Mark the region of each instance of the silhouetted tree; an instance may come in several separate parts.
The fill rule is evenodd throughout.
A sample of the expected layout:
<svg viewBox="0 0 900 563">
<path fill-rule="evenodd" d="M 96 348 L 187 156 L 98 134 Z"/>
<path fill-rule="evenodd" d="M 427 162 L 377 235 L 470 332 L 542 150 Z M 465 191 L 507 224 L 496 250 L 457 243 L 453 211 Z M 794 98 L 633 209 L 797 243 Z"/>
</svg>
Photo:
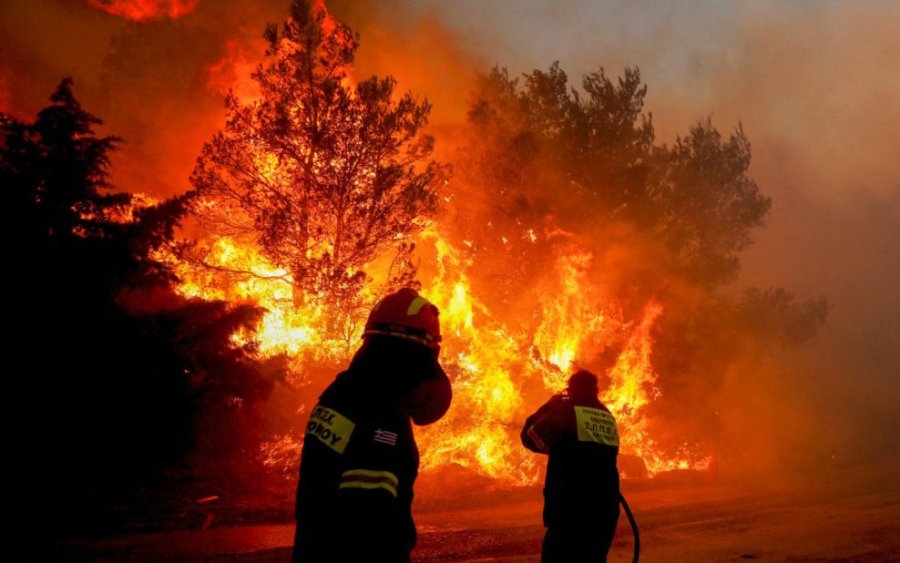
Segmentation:
<svg viewBox="0 0 900 563">
<path fill-rule="evenodd" d="M 241 451 L 251 441 L 260 418 L 258 410 L 272 385 L 252 358 L 252 345 L 237 347 L 230 335 L 259 321 L 260 310 L 251 306 L 230 307 L 220 302 L 188 301 L 173 293 L 171 272 L 154 258 L 154 250 L 170 242 L 193 194 L 188 193 L 151 206 L 136 206 L 131 195 L 112 192 L 108 180 L 109 155 L 118 139 L 97 136 L 92 128 L 101 122 L 81 108 L 72 93 L 72 81 L 66 79 L 32 124 L 6 116 L 0 121 L 0 196 L 12 230 L 9 264 L 18 273 L 8 278 L 6 314 L 12 363 L 27 366 L 6 379 L 16 419 L 22 422 L 11 438 L 17 488 L 13 500 L 25 526 L 51 533 L 55 524 L 74 531 L 66 517 L 78 513 L 80 524 L 93 527 L 104 512 L 155 474 L 205 447 L 197 437 L 228 436 L 215 444 L 223 452 Z M 40 525 L 28 519 L 43 514 Z"/>
<path fill-rule="evenodd" d="M 479 80 L 469 112 L 472 143 L 464 155 L 476 165 L 472 181 L 481 178 L 488 194 L 500 190 L 501 201 L 512 202 L 520 209 L 541 206 L 540 201 L 552 198 L 555 213 L 565 212 L 580 219 L 607 220 L 630 211 L 631 206 L 640 205 L 647 192 L 646 175 L 653 147 L 654 136 L 651 117 L 642 113 L 645 88 L 636 69 L 628 69 L 616 85 L 606 77 L 602 69 L 583 78 L 583 93 L 571 87 L 566 74 L 554 63 L 547 72 L 537 70 L 523 76 L 524 80 L 510 78 L 506 70 L 495 69 Z"/>
<path fill-rule="evenodd" d="M 71 91 L 72 81 L 66 78 L 51 97 L 52 105 L 41 111 L 33 124 L 24 124 L 9 118 L 4 125 L 5 137 L 4 158 L 0 169 L 4 182 L 4 195 L 14 207 L 7 208 L 27 215 L 15 216 L 27 230 L 28 240 L 64 245 L 73 238 L 88 235 L 104 236 L 107 225 L 101 220 L 107 213 L 130 203 L 130 195 L 104 193 L 107 187 L 108 153 L 120 139 L 113 137 L 95 137 L 91 128 L 100 121 L 82 110 Z M 52 151 L 42 149 L 53 147 Z"/>
<path fill-rule="evenodd" d="M 421 133 L 431 106 L 406 94 L 394 100 L 395 79 L 373 77 L 355 84 L 348 71 L 358 46 L 358 37 L 346 26 L 333 20 L 321 5 L 299 0 L 292 4 L 290 18 L 281 27 L 271 26 L 265 32 L 269 62 L 253 74 L 261 89 L 261 99 L 246 104 L 232 93 L 226 98 L 227 124 L 202 151 L 191 180 L 202 196 L 196 208 L 199 215 L 215 233 L 240 236 L 256 241 L 273 261 L 290 269 L 299 298 L 306 296 L 328 303 L 345 303 L 354 297 L 367 277 L 364 268 L 376 257 L 394 248 L 399 254 L 402 278 L 409 279 L 412 267 L 408 260 L 412 235 L 419 231 L 436 206 L 435 190 L 443 168 L 428 159 L 432 151 L 433 139 Z"/>
</svg>

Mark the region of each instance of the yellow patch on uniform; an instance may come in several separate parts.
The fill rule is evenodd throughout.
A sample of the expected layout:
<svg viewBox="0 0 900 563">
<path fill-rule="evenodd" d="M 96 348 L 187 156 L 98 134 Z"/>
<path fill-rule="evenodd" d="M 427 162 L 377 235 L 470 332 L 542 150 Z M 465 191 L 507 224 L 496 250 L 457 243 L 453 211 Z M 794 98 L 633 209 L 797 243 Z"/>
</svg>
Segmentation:
<svg viewBox="0 0 900 563">
<path fill-rule="evenodd" d="M 577 427 L 577 436 L 579 441 L 586 442 L 594 442 L 609 446 L 619 446 L 619 440 L 615 420 L 613 416 L 604 410 L 580 406 L 575 407 Z"/>
<path fill-rule="evenodd" d="M 355 427 L 353 422 L 333 409 L 318 405 L 313 410 L 307 425 L 306 437 L 314 436 L 324 444 L 338 453 L 343 453 Z"/>
</svg>

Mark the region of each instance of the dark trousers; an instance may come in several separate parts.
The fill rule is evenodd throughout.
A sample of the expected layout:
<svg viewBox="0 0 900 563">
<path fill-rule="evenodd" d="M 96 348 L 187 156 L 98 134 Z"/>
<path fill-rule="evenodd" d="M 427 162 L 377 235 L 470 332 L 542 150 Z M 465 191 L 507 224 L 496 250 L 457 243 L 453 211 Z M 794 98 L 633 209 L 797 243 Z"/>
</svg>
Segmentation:
<svg viewBox="0 0 900 563">
<path fill-rule="evenodd" d="M 618 516 L 618 510 L 614 517 L 605 518 L 599 521 L 595 520 L 587 525 L 583 522 L 549 525 L 543 541 L 541 563 L 605 563 L 615 532 Z"/>
</svg>

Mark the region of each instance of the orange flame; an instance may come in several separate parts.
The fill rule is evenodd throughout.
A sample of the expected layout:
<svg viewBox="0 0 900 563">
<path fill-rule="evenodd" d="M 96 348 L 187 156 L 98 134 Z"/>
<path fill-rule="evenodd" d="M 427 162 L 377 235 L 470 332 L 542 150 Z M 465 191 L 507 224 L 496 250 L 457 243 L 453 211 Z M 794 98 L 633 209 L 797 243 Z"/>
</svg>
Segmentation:
<svg viewBox="0 0 900 563">
<path fill-rule="evenodd" d="M 656 446 L 645 408 L 660 397 L 651 361 L 652 329 L 664 310 L 658 302 L 647 303 L 639 320 L 625 321 L 614 304 L 598 308 L 599 290 L 587 279 L 593 262 L 590 253 L 574 248 L 556 260 L 553 295 L 537 305 L 537 329 L 530 330 L 525 322 L 507 327 L 493 316 L 490 305 L 473 296 L 468 272 L 472 265 L 461 252 L 432 228 L 420 237 L 420 247 L 433 248 L 434 276 L 424 280 L 424 294 L 440 308 L 444 342 L 441 361 L 454 383 L 454 402 L 445 419 L 419 431 L 423 469 L 456 464 L 508 485 L 535 483 L 542 461 L 519 445 L 518 435 L 525 417 L 552 393 L 561 391 L 570 372 L 591 353 L 613 346 L 619 352 L 608 375 L 613 382 L 603 399 L 620 423 L 621 451 L 643 458 L 651 474 L 678 468 L 704 469 L 709 458 L 687 447 L 675 457 L 668 457 Z M 296 307 L 288 272 L 269 263 L 251 244 L 223 238 L 199 246 L 192 260 L 184 260 L 169 252 L 162 253 L 182 280 L 179 291 L 183 296 L 257 303 L 268 311 L 253 332 L 233 335 L 237 343 L 256 341 L 261 357 L 286 354 L 293 369 L 301 373 L 311 366 L 346 362 L 357 345 L 365 312 L 339 337 L 325 333 L 325 310 L 317 308 L 315 298 L 304 299 L 302 307 Z M 368 287 L 368 300 L 374 303 L 379 292 Z"/>
<path fill-rule="evenodd" d="M 455 400 L 448 415 L 438 423 L 422 430 L 421 435 L 424 468 L 450 464 L 457 464 L 506 482 L 521 484 L 532 482 L 537 473 L 536 460 L 521 455 L 521 449 L 515 442 L 516 428 L 523 401 L 513 377 L 515 364 L 520 364 L 522 347 L 513 335 L 491 318 L 490 309 L 472 297 L 468 278 L 465 272 L 468 266 L 454 247 L 431 231 L 425 237 L 434 238 L 438 275 L 426 285 L 427 295 L 440 309 L 444 336 L 443 364 L 453 379 Z"/>
<path fill-rule="evenodd" d="M 171 19 L 176 19 L 193 11 L 201 0 L 88 0 L 88 4 L 113 15 L 119 16 L 130 21 L 142 21 L 167 17 Z"/>
<path fill-rule="evenodd" d="M 518 435 L 525 417 L 552 393 L 560 391 L 577 362 L 585 360 L 588 346 L 601 349 L 625 337 L 615 364 L 608 374 L 613 383 L 604 400 L 619 422 L 622 439 L 621 451 L 642 457 L 652 473 L 678 468 L 704 469 L 709 459 L 687 448 L 675 458 L 666 457 L 654 444 L 643 408 L 660 397 L 651 363 L 652 328 L 664 309 L 656 302 L 647 303 L 639 323 L 624 322 L 611 306 L 607 311 L 595 307 L 599 293 L 586 278 L 593 260 L 589 253 L 576 249 L 559 257 L 553 272 L 556 277 L 554 292 L 540 304 L 538 329 L 531 335 L 526 328 L 509 329 L 493 319 L 489 307 L 472 297 L 466 271 L 469 267 L 447 241 L 436 238 L 438 275 L 426 285 L 429 297 L 441 310 L 442 325 L 448 327 L 443 361 L 454 376 L 455 401 L 446 419 L 420 432 L 424 468 L 457 464 L 509 484 L 525 484 L 537 481 L 539 460 L 520 445 Z M 541 382 L 542 391 L 534 393 L 535 382 Z"/>
<path fill-rule="evenodd" d="M 197 297 L 208 300 L 222 300 L 235 303 L 252 303 L 265 308 L 266 312 L 253 333 L 239 332 L 232 337 L 239 344 L 255 341 L 261 357 L 287 356 L 293 360 L 292 366 L 296 371 L 311 362 L 336 362 L 347 358 L 351 344 L 348 340 L 324 336 L 322 328 L 326 323 L 326 311 L 312 299 L 307 299 L 302 307 L 295 306 L 292 278 L 285 269 L 272 265 L 252 244 L 240 243 L 228 237 L 221 237 L 213 241 L 202 243 L 190 252 L 187 259 L 170 248 L 162 249 L 155 258 L 169 264 L 180 280 L 178 292 L 189 299 Z"/>
<path fill-rule="evenodd" d="M 544 373 L 543 380 L 546 388 L 556 391 L 562 390 L 575 360 L 589 339 L 597 339 L 609 326 L 608 313 L 596 308 L 597 297 L 594 288 L 586 276 L 593 258 L 590 254 L 576 249 L 569 254 L 563 254 L 558 260 L 556 286 L 545 292 L 546 297 L 541 302 L 542 309 L 541 322 L 534 339 L 534 348 L 541 353 L 541 357 L 558 369 Z"/>
</svg>

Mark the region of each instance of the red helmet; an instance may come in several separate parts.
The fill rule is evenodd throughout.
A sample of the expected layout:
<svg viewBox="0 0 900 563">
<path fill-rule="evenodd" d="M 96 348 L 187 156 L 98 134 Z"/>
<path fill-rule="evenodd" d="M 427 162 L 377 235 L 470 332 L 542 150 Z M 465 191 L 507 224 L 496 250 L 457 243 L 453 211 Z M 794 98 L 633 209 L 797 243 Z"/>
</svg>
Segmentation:
<svg viewBox="0 0 900 563">
<path fill-rule="evenodd" d="M 363 336 L 376 335 L 387 335 L 411 340 L 435 349 L 439 347 L 441 339 L 437 307 L 422 297 L 414 290 L 410 288 L 403 288 L 381 300 L 372 310 L 365 325 Z"/>
</svg>

